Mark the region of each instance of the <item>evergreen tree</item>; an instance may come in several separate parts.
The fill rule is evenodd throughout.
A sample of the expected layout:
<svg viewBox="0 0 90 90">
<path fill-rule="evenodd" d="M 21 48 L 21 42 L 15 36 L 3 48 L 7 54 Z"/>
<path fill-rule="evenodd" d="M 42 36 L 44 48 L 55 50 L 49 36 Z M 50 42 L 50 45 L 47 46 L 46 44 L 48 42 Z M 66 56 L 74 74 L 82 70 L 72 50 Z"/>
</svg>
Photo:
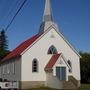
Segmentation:
<svg viewBox="0 0 90 90">
<path fill-rule="evenodd" d="M 1 60 L 8 54 L 9 54 L 10 51 L 8 50 L 8 46 L 7 43 L 8 45 L 7 36 L 5 35 L 5 31 L 3 29 L 0 33 L 0 60 Z"/>
<path fill-rule="evenodd" d="M 3 29 L 0 33 L 0 50 L 7 50 L 8 48 L 8 44 L 7 46 L 8 41 L 7 40 L 7 36 L 5 35 L 5 31 Z"/>
</svg>

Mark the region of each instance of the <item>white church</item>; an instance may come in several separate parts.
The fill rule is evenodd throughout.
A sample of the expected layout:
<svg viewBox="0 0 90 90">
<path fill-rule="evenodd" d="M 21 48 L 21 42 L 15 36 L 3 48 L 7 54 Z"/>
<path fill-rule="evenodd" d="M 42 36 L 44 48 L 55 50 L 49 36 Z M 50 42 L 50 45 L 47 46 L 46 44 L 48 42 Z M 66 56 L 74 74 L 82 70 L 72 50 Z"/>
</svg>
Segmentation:
<svg viewBox="0 0 90 90">
<path fill-rule="evenodd" d="M 44 87 L 48 87 L 58 89 L 75 89 L 79 87 L 80 85 L 80 60 L 81 56 L 79 54 L 67 40 L 59 31 L 59 29 L 57 25 L 53 20 L 51 9 L 51 5 L 50 0 L 46 0 L 44 12 L 43 21 L 40 26 L 39 29 L 38 34 L 23 42 L 18 46 L 0 62 L 0 78 L 9 80 L 10 81 L 18 81 L 19 83 L 19 88 L 24 89 L 33 88 Z"/>
</svg>

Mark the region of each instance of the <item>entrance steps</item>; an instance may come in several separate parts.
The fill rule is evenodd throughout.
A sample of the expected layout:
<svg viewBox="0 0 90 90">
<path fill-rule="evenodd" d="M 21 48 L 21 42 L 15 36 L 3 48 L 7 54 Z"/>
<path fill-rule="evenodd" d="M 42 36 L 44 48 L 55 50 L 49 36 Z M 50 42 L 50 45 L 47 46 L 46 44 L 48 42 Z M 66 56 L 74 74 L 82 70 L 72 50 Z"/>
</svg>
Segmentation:
<svg viewBox="0 0 90 90">
<path fill-rule="evenodd" d="M 72 82 L 70 81 L 62 81 L 62 89 L 77 89 L 76 85 Z"/>
<path fill-rule="evenodd" d="M 79 80 L 76 80 L 73 76 L 69 76 L 68 79 L 68 81 L 62 81 L 62 89 L 77 89 L 80 85 L 81 84 L 77 81 Z"/>
</svg>

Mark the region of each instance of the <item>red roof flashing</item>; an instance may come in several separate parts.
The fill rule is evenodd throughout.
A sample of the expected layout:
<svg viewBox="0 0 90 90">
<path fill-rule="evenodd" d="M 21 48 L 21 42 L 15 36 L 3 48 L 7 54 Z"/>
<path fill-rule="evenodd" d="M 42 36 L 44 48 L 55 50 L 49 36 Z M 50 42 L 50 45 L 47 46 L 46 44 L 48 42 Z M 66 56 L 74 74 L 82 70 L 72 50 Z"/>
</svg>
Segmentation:
<svg viewBox="0 0 90 90">
<path fill-rule="evenodd" d="M 45 70 L 50 69 L 52 68 L 60 56 L 62 54 L 56 54 L 52 56 L 45 68 Z"/>
<path fill-rule="evenodd" d="M 33 42 L 39 38 L 39 35 L 38 34 L 29 39 L 20 44 L 20 45 L 9 54 L 0 62 L 2 62 L 15 57 L 20 55 L 26 48 L 30 46 Z"/>
</svg>

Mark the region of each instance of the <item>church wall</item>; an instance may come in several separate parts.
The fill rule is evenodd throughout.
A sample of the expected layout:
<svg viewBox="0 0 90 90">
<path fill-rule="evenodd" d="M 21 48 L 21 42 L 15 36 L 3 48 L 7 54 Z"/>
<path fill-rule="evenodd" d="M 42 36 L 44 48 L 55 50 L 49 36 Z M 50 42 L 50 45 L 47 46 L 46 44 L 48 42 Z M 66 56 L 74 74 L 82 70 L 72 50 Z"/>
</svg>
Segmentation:
<svg viewBox="0 0 90 90">
<path fill-rule="evenodd" d="M 17 59 L 10 60 L 6 62 L 2 63 L 2 65 L 0 65 L 0 71 L 1 69 L 0 73 L 1 71 L 1 77 L 3 80 L 6 79 L 10 81 L 20 81 L 21 79 L 21 62 L 20 58 L 15 58 Z M 13 62 L 15 65 L 15 72 L 13 72 Z M 3 72 L 3 68 L 4 66 L 4 70 Z M 7 68 L 8 68 L 8 69 L 7 70 Z"/>
<path fill-rule="evenodd" d="M 80 80 L 80 62 L 79 57 L 70 47 L 55 31 L 51 30 L 53 31 L 48 31 L 50 32 L 46 35 L 50 36 L 53 32 L 53 34 L 55 38 L 53 38 L 48 42 L 51 42 L 57 49 L 58 53 L 63 53 L 63 54 L 68 61 L 69 59 L 72 63 L 72 73 L 68 73 L 69 75 L 73 75 L 77 80 Z"/>
<path fill-rule="evenodd" d="M 55 76 L 53 76 L 53 72 L 51 71 L 47 71 L 46 73 L 47 79 L 47 80 L 46 84 L 47 82 L 46 86 L 51 88 L 60 89 L 62 88 L 62 86 L 59 79 Z"/>
<path fill-rule="evenodd" d="M 47 82 L 43 81 L 21 81 L 20 80 L 19 85 L 20 90 L 21 90 L 25 89 L 24 90 L 32 88 L 30 89 L 35 88 L 45 87 L 45 83 Z"/>
<path fill-rule="evenodd" d="M 63 54 L 67 60 L 70 60 L 72 64 L 72 73 L 68 73 L 69 75 L 73 75 L 77 80 L 80 80 L 80 61 L 79 61 L 79 58 L 75 52 L 67 44 L 63 39 L 58 37 L 59 40 L 58 41 L 56 41 L 56 43 L 55 43 L 56 45 L 55 46 L 57 46 L 59 52 L 63 53 Z M 61 42 L 59 43 L 59 42 Z M 57 43 L 57 44 L 56 43 Z"/>
<path fill-rule="evenodd" d="M 41 47 L 44 47 L 40 45 L 40 47 L 37 47 L 35 44 L 35 46 L 25 53 L 22 57 L 22 81 L 46 81 L 46 74 L 44 69 L 46 65 L 48 62 L 49 59 L 50 61 L 51 55 L 49 56 L 47 56 L 47 52 Z M 38 66 L 39 64 L 38 68 L 38 72 L 37 73 L 33 73 L 32 70 L 32 63 L 33 59 L 37 59 L 38 61 Z"/>
<path fill-rule="evenodd" d="M 79 57 L 69 46 L 57 33 L 53 28 L 52 30 L 51 30 L 46 34 L 37 42 L 22 55 L 22 81 L 45 81 L 46 79 L 46 74 L 44 69 L 46 65 L 50 59 L 52 55 L 48 55 L 47 53 L 50 46 L 53 45 L 55 46 L 59 54 L 60 53 L 64 53 L 62 54 L 66 57 L 67 61 L 68 59 L 71 60 L 72 64 L 72 75 L 78 80 L 80 80 L 80 72 L 79 63 L 80 65 L 79 61 Z M 32 73 L 32 60 L 36 58 L 38 60 L 39 64 L 39 69 L 38 73 Z"/>
</svg>

